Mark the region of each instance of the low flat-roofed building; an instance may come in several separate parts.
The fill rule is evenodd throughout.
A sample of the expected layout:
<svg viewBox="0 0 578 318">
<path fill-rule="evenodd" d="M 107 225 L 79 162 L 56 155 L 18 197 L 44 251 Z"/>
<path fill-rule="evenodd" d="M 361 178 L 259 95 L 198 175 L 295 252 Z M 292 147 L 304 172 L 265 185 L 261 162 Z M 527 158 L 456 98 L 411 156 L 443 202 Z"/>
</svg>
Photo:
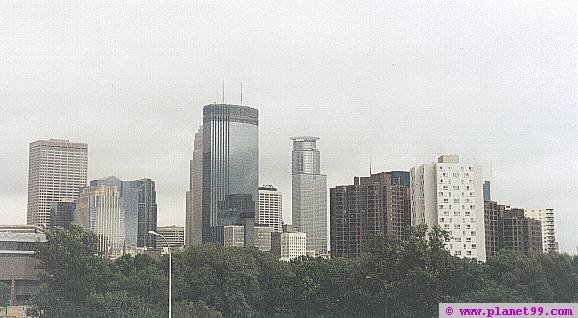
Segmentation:
<svg viewBox="0 0 578 318">
<path fill-rule="evenodd" d="M 288 261 L 295 258 L 307 255 L 307 256 L 316 257 L 316 251 L 306 251 L 306 233 L 297 231 L 292 225 L 283 225 L 281 233 L 275 232 L 272 234 L 271 243 L 271 250 L 273 255 L 284 261 Z"/>
<path fill-rule="evenodd" d="M 157 233 L 165 237 L 167 241 L 171 248 L 180 248 L 184 246 L 185 236 L 185 228 L 182 226 L 176 226 L 158 226 L 156 230 Z M 160 249 L 166 247 L 166 242 L 162 238 L 157 236 L 156 239 L 156 247 Z"/>
<path fill-rule="evenodd" d="M 46 237 L 41 228 L 30 225 L 0 225 L 0 281 L 11 286 L 11 296 L 10 305 L 14 306 L 24 304 L 39 292 L 38 270 L 36 268 L 40 260 L 33 257 L 34 253 L 34 244 L 37 242 L 46 242 Z"/>
<path fill-rule="evenodd" d="M 254 228 L 255 242 L 255 247 L 261 251 L 266 252 L 271 251 L 271 236 L 274 228 L 267 225 L 255 224 Z M 224 246 L 229 247 L 235 246 L 238 247 L 244 247 L 244 233 L 245 227 L 242 225 L 225 225 L 224 228 Z"/>
</svg>

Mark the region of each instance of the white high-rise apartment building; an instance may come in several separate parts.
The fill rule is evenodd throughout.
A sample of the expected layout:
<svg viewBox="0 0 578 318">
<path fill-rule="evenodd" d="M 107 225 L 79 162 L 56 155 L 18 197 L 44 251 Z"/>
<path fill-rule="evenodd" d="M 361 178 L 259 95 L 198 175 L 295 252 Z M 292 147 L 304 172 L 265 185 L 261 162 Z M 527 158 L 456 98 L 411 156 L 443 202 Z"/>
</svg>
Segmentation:
<svg viewBox="0 0 578 318">
<path fill-rule="evenodd" d="M 290 138 L 293 142 L 292 161 L 292 214 L 293 226 L 307 235 L 307 251 L 313 251 L 317 254 L 326 254 L 328 250 L 327 238 L 328 234 L 327 187 L 327 176 L 320 173 L 320 153 L 316 146 L 316 141 L 320 138 L 304 136 Z"/>
<path fill-rule="evenodd" d="M 411 218 L 412 226 L 425 224 L 429 227 L 437 226 L 449 232 L 452 238 L 445 244 L 451 254 L 460 257 L 476 258 L 481 261 L 486 261 L 484 214 L 483 187 L 482 169 L 480 165 L 460 161 L 458 155 L 443 155 L 438 158 L 438 163 L 421 165 L 411 168 L 411 189 L 412 197 L 411 201 L 412 213 Z"/>
<path fill-rule="evenodd" d="M 275 188 L 271 185 L 267 185 L 259 187 L 259 208 L 258 223 L 261 225 L 267 225 L 273 228 L 273 231 L 278 232 L 282 232 L 282 194 Z"/>
<path fill-rule="evenodd" d="M 306 243 L 307 239 L 306 233 L 298 232 L 289 225 L 284 225 L 282 233 L 276 232 L 271 235 L 271 253 L 283 261 L 288 261 L 297 257 L 307 255 Z"/>
<path fill-rule="evenodd" d="M 60 201 L 73 200 L 78 197 L 80 188 L 85 187 L 87 182 L 88 145 L 84 143 L 72 143 L 67 140 L 49 139 L 51 140 L 41 140 L 30 143 L 29 150 L 28 202 L 27 207 L 27 225 L 43 225 L 50 226 L 50 211 L 51 203 Z"/>
<path fill-rule="evenodd" d="M 558 244 L 555 237 L 554 210 L 550 208 L 530 208 L 528 209 L 524 209 L 524 213 L 526 217 L 542 221 L 541 222 L 542 234 L 542 245 L 544 253 L 553 252 L 558 252 Z"/>
</svg>

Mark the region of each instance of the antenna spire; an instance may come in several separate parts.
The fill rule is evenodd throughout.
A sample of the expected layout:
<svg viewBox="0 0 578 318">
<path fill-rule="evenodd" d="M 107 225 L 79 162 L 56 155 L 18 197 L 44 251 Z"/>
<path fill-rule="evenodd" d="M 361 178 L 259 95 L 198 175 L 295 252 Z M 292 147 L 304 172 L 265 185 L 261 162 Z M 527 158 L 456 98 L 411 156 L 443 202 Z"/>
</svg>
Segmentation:
<svg viewBox="0 0 578 318">
<path fill-rule="evenodd" d="M 372 150 L 370 145 L 369 152 L 369 174 L 371 177 L 372 173 Z"/>
<path fill-rule="evenodd" d="M 225 101 L 225 82 L 223 79 L 222 84 L 222 102 L 224 105 Z"/>
<path fill-rule="evenodd" d="M 243 105 L 243 85 L 241 81 L 240 86 L 240 104 Z"/>
</svg>

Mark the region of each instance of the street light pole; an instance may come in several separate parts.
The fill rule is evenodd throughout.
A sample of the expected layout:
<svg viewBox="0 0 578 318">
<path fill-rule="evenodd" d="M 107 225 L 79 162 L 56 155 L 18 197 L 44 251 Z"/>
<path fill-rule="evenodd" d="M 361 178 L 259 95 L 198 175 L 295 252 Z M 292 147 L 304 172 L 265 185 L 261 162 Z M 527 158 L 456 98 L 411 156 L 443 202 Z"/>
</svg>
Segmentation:
<svg viewBox="0 0 578 318">
<path fill-rule="evenodd" d="M 151 230 L 151 231 L 147 232 L 152 235 L 161 237 L 165 242 L 168 249 L 169 255 L 169 270 L 168 287 L 169 291 L 168 300 L 168 318 L 172 318 L 172 287 L 171 283 L 172 269 L 172 255 L 171 248 L 169 244 L 167 239 L 162 235 L 156 232 Z"/>
</svg>

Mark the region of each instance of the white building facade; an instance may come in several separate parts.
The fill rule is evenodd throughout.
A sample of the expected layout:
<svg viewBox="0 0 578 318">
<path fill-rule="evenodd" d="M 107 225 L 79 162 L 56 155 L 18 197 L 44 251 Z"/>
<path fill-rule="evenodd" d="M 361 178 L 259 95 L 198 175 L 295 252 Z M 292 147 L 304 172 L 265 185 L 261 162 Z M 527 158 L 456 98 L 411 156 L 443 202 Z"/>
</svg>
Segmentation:
<svg viewBox="0 0 578 318">
<path fill-rule="evenodd" d="M 156 230 L 157 233 L 165 237 L 168 243 L 171 248 L 179 248 L 185 246 L 185 227 L 179 226 L 171 225 L 173 226 L 158 226 Z M 166 242 L 160 237 L 156 236 L 156 248 L 162 248 L 166 247 Z"/>
<path fill-rule="evenodd" d="M 559 250 L 555 235 L 554 210 L 551 208 L 531 208 L 523 210 L 526 217 L 534 219 L 541 221 L 542 229 L 542 245 L 544 253 L 555 252 Z"/>
<path fill-rule="evenodd" d="M 298 257 L 307 255 L 307 237 L 306 233 L 294 231 L 291 227 L 285 227 L 283 232 L 279 233 L 272 233 L 272 248 L 271 250 L 273 255 L 274 255 L 283 261 L 288 261 Z"/>
<path fill-rule="evenodd" d="M 273 228 L 273 232 L 282 232 L 282 204 L 283 206 L 282 196 L 281 192 L 277 191 L 277 189 L 270 185 L 267 185 L 259 187 L 259 204 L 258 223 L 262 225 L 267 225 Z"/>
<path fill-rule="evenodd" d="M 473 258 L 482 261 L 486 261 L 483 189 L 483 178 L 481 166 L 471 163 L 461 162 L 457 155 L 441 155 L 436 163 L 417 166 L 411 169 L 411 222 L 413 226 L 425 224 L 429 227 L 438 226 L 450 233 L 451 239 L 445 244 L 451 254 L 460 257 Z"/>
<path fill-rule="evenodd" d="M 77 199 L 81 188 L 86 186 L 87 180 L 88 146 L 84 143 L 72 143 L 67 140 L 52 139 L 48 140 L 41 140 L 30 143 L 29 148 L 28 202 L 27 207 L 27 225 L 50 226 L 50 210 L 52 202 Z"/>
</svg>

